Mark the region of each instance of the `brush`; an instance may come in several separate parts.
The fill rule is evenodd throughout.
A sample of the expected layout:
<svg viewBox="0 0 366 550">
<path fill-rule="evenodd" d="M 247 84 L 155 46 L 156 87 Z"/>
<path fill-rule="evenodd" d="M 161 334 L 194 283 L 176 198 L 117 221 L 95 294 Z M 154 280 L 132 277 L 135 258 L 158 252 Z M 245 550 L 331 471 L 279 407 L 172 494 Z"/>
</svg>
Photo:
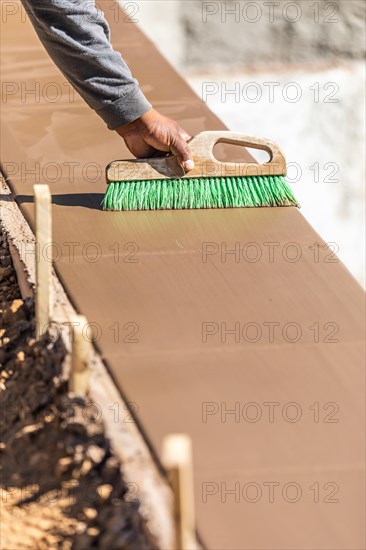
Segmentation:
<svg viewBox="0 0 366 550">
<path fill-rule="evenodd" d="M 173 155 L 143 159 L 113 161 L 107 166 L 106 175 L 108 186 L 102 205 L 105 210 L 144 210 L 221 208 L 244 207 L 285 206 L 299 206 L 286 180 L 286 163 L 283 153 L 275 143 L 263 138 L 248 136 L 240 132 L 220 131 L 207 131 L 195 135 L 189 142 L 195 167 L 186 174 Z M 214 157 L 213 148 L 218 143 L 227 143 L 266 151 L 271 159 L 262 165 L 255 162 L 221 162 Z"/>
</svg>

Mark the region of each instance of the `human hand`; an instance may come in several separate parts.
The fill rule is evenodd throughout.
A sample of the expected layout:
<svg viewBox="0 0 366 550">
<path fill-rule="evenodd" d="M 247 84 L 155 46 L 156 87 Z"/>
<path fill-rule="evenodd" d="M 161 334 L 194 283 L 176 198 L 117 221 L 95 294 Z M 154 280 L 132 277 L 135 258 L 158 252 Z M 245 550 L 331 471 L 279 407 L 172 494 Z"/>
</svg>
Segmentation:
<svg viewBox="0 0 366 550">
<path fill-rule="evenodd" d="M 185 171 L 193 170 L 194 165 L 188 142 L 190 138 L 189 134 L 174 120 L 164 116 L 154 109 L 150 109 L 149 111 L 136 120 L 117 129 L 117 133 L 123 138 L 130 152 L 137 158 L 146 158 L 154 156 L 158 156 L 156 152 L 171 152 Z"/>
</svg>

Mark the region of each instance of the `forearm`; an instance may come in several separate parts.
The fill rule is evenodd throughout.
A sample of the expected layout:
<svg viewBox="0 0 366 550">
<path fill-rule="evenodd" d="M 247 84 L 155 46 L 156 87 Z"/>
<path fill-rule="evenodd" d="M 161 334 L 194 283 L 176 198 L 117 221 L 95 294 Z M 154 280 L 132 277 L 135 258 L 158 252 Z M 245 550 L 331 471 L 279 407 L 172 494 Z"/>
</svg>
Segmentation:
<svg viewBox="0 0 366 550">
<path fill-rule="evenodd" d="M 119 53 L 114 51 L 109 41 L 109 28 L 103 14 L 88 2 L 77 0 L 21 0 L 36 31 L 47 52 L 63 74 L 88 104 L 106 123 L 112 130 L 137 119 L 152 107 L 139 88 L 138 82 L 133 78 L 129 69 Z"/>
</svg>

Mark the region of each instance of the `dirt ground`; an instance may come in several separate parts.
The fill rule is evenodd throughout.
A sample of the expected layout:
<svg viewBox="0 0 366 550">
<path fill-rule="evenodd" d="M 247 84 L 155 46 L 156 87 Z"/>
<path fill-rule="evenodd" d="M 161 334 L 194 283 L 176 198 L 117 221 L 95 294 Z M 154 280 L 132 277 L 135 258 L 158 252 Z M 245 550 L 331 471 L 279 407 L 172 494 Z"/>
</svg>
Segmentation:
<svg viewBox="0 0 366 550">
<path fill-rule="evenodd" d="M 0 313 L 2 320 L 0 331 L 0 383 L 1 415 L 0 470 L 1 550 L 34 549 L 119 549 L 136 550 L 155 549 L 156 545 L 139 511 L 139 502 L 133 498 L 133 488 L 122 479 L 119 463 L 113 454 L 94 407 L 85 400 L 69 396 L 62 366 L 65 350 L 61 340 L 53 341 L 47 334 L 41 341 L 35 342 L 34 304 L 31 300 L 24 302 L 21 298 L 5 235 L 0 229 Z"/>
</svg>

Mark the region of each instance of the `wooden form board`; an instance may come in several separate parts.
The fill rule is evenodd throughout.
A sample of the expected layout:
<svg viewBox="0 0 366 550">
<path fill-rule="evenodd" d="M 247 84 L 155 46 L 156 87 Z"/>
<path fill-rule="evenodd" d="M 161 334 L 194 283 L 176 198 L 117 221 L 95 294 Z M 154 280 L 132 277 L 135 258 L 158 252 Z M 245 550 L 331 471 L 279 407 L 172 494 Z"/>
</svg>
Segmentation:
<svg viewBox="0 0 366 550">
<path fill-rule="evenodd" d="M 71 300 L 94 327 L 98 346 L 116 382 L 133 405 L 147 438 L 159 456 L 166 433 L 188 433 L 193 443 L 196 510 L 199 532 L 206 546 L 213 549 L 363 549 L 364 480 L 364 378 L 363 291 L 345 268 L 323 249 L 321 240 L 296 208 L 130 213 L 101 212 L 100 205 L 105 188 L 104 168 L 110 161 L 129 156 L 120 138 L 109 131 L 69 88 L 42 48 L 30 25 L 15 14 L 7 20 L 2 29 L 2 79 L 16 84 L 19 92 L 9 93 L 2 107 L 2 164 L 21 209 L 34 227 L 33 184 L 48 183 L 53 197 L 53 233 L 55 267 Z M 222 123 L 207 109 L 134 24 L 110 17 L 114 46 L 122 52 L 152 103 L 162 112 L 177 119 L 192 134 L 205 130 L 225 129 Z M 51 81 L 65 91 L 58 102 L 44 101 L 31 94 L 24 95 L 24 85 L 44 90 Z M 113 3 L 103 2 L 105 9 Z"/>
</svg>

